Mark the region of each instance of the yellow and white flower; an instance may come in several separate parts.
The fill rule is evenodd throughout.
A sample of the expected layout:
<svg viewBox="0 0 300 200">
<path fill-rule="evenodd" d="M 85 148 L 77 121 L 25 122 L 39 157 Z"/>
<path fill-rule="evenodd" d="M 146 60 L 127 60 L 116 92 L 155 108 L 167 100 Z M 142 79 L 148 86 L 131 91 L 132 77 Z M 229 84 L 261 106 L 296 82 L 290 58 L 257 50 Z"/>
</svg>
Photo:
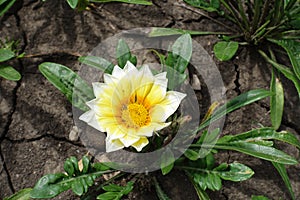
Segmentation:
<svg viewBox="0 0 300 200">
<path fill-rule="evenodd" d="M 106 143 L 106 152 L 116 151 L 125 147 L 133 146 L 137 151 L 141 151 L 149 142 L 147 138 L 152 136 L 154 131 L 160 130 L 171 124 L 165 123 L 166 119 L 176 111 L 181 101 L 186 95 L 182 93 L 174 91 L 167 91 L 167 83 L 166 72 L 161 73 L 154 76 L 148 66 L 143 66 L 138 70 L 129 60 L 123 70 L 118 66 L 114 67 L 112 74 L 104 74 L 104 83 L 97 82 L 93 83 L 93 90 L 96 98 L 86 103 L 92 109 L 79 117 L 79 119 L 84 121 L 101 132 L 107 132 Z"/>
</svg>

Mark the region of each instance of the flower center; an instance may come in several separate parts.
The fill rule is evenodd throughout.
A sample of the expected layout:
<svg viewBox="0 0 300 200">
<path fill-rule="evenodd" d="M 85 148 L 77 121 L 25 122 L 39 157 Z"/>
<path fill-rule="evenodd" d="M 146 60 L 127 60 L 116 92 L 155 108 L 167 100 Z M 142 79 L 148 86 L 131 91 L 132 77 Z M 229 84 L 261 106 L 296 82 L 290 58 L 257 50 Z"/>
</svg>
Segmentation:
<svg viewBox="0 0 300 200">
<path fill-rule="evenodd" d="M 150 122 L 150 118 L 148 110 L 142 105 L 137 103 L 132 103 L 122 110 L 122 116 L 121 114 L 122 122 L 128 127 L 133 128 L 137 128 L 148 125 Z"/>
</svg>

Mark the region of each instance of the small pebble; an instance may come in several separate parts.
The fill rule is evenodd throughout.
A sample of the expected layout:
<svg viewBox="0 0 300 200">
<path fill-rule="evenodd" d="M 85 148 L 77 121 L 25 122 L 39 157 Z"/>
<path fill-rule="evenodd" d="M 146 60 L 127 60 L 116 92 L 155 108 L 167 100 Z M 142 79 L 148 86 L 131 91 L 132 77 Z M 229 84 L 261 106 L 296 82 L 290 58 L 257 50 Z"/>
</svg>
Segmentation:
<svg viewBox="0 0 300 200">
<path fill-rule="evenodd" d="M 201 90 L 201 84 L 199 79 L 196 74 L 193 74 L 192 84 L 192 88 L 195 90 Z"/>
<path fill-rule="evenodd" d="M 73 126 L 69 134 L 69 140 L 74 142 L 77 141 L 78 141 L 79 137 L 78 131 L 78 127 L 77 126 Z"/>
</svg>

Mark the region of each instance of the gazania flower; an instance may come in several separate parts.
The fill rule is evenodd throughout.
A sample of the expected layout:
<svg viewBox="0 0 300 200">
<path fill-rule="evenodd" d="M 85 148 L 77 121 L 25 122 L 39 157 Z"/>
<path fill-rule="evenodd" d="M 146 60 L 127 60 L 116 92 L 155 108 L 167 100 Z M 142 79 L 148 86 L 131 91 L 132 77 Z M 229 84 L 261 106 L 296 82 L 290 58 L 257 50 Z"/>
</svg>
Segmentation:
<svg viewBox="0 0 300 200">
<path fill-rule="evenodd" d="M 167 83 L 166 72 L 161 73 L 154 76 L 147 65 L 138 70 L 129 60 L 123 70 L 118 66 L 114 67 L 112 74 L 104 74 L 104 83 L 97 82 L 93 83 L 93 90 L 96 98 L 86 103 L 91 110 L 81 115 L 79 119 L 84 121 L 101 132 L 107 132 L 106 143 L 106 151 L 109 152 L 118 150 L 130 146 L 134 147 L 137 151 L 141 151 L 149 142 L 147 138 L 152 136 L 154 131 L 160 130 L 171 124 L 165 123 L 166 119 L 176 111 L 181 101 L 186 95 L 182 93 L 174 91 L 167 91 Z"/>
</svg>

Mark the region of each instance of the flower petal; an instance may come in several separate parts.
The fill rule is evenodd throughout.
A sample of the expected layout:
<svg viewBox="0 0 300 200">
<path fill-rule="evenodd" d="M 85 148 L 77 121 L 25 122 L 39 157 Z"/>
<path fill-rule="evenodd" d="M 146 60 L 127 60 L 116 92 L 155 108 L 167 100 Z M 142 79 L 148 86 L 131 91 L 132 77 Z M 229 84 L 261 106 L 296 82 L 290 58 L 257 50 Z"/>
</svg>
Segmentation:
<svg viewBox="0 0 300 200">
<path fill-rule="evenodd" d="M 140 139 L 140 137 L 136 135 L 127 133 L 124 137 L 118 139 L 124 144 L 125 147 L 129 147 L 130 146 L 136 142 Z"/>
<path fill-rule="evenodd" d="M 116 77 L 109 74 L 104 74 L 103 76 L 105 84 L 110 84 L 115 85 L 119 82 L 119 78 Z"/>
<path fill-rule="evenodd" d="M 149 112 L 150 112 L 150 116 L 153 122 L 163 122 L 171 115 L 176 111 L 179 106 L 179 105 L 182 100 L 182 99 L 187 95 L 182 93 L 174 91 L 171 91 L 167 92 L 165 99 L 161 102 L 153 107 Z"/>
<path fill-rule="evenodd" d="M 141 137 L 138 141 L 131 145 L 132 146 L 139 152 L 149 143 L 148 139 L 145 137 Z"/>
<path fill-rule="evenodd" d="M 130 72 L 130 73 L 134 72 L 132 73 L 137 73 L 138 71 L 134 65 L 129 61 L 127 61 L 125 66 L 124 67 L 123 71 L 126 73 Z"/>
<path fill-rule="evenodd" d="M 79 117 L 79 119 L 85 122 L 89 125 L 98 130 L 102 132 L 105 132 L 105 129 L 102 128 L 98 122 L 98 120 L 97 120 L 95 112 L 93 110 L 89 110 L 91 111 L 88 111 L 83 114 Z"/>
<path fill-rule="evenodd" d="M 121 68 L 117 65 L 115 66 L 114 67 L 114 68 L 112 72 L 112 76 L 119 78 L 121 78 L 126 75 L 126 74 L 122 68 Z"/>
<path fill-rule="evenodd" d="M 92 83 L 93 89 L 93 91 L 96 98 L 97 98 L 103 93 L 104 87 L 106 84 L 98 82 L 94 82 Z"/>
<path fill-rule="evenodd" d="M 117 140 L 108 141 L 107 137 L 106 139 L 106 152 L 111 152 L 119 150 L 123 148 L 124 148 L 124 146 L 120 140 L 116 139 Z"/>
<path fill-rule="evenodd" d="M 112 141 L 111 140 L 119 139 L 125 136 L 126 134 L 127 133 L 123 131 L 119 126 L 119 125 L 116 124 L 115 126 L 111 126 L 105 130 L 107 130 L 107 134 L 108 140 Z"/>
<path fill-rule="evenodd" d="M 149 137 L 153 136 L 153 132 L 156 131 L 158 131 L 170 125 L 171 123 L 172 122 L 164 123 L 153 122 L 148 126 L 140 128 L 137 134 L 137 135 L 142 136 Z"/>
</svg>

